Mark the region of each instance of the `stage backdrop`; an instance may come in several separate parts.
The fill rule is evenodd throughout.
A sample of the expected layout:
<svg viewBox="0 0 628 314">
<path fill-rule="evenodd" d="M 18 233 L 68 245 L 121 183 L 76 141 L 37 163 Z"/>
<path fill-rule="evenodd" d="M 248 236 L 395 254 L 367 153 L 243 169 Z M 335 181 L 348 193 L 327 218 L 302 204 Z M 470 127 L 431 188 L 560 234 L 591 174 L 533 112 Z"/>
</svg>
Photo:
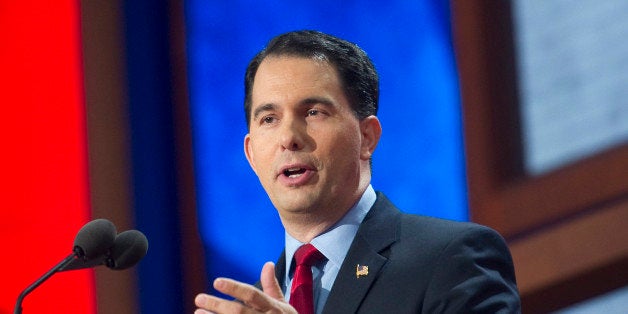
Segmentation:
<svg viewBox="0 0 628 314">
<path fill-rule="evenodd" d="M 314 29 L 333 34 L 356 43 L 368 52 L 380 73 L 381 89 L 379 117 L 383 126 L 383 136 L 374 156 L 373 187 L 383 191 L 404 211 L 461 220 L 467 220 L 466 197 L 457 78 L 451 44 L 448 0 L 388 1 L 340 1 L 327 0 L 312 2 L 272 1 L 211 1 L 191 0 L 186 3 L 188 66 L 200 226 L 207 254 L 208 277 L 228 276 L 249 282 L 256 281 L 264 261 L 277 259 L 283 247 L 283 231 L 277 214 L 243 155 L 243 138 L 247 131 L 243 111 L 243 77 L 246 65 L 272 36 L 291 30 Z"/>
<path fill-rule="evenodd" d="M 2 178 L 0 218 L 0 238 L 2 242 L 2 257 L 0 261 L 0 313 L 11 313 L 20 292 L 71 253 L 75 235 L 82 225 L 89 220 L 87 161 L 80 41 L 80 17 L 78 1 L 0 1 L 0 108 L 1 168 Z M 95 302 L 93 273 L 90 269 L 56 274 L 29 295 L 23 302 L 24 313 L 95 313 Z"/>
</svg>

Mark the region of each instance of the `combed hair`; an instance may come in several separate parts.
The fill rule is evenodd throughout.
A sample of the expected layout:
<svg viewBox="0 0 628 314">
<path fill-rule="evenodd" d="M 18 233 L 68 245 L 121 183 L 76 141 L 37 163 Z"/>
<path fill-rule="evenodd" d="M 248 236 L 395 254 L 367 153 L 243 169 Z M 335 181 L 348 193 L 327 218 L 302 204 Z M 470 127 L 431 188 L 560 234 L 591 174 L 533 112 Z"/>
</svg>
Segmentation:
<svg viewBox="0 0 628 314">
<path fill-rule="evenodd" d="M 271 39 L 265 48 L 256 55 L 250 62 L 246 70 L 245 79 L 245 95 L 244 108 L 247 127 L 250 127 L 251 111 L 251 95 L 256 73 L 262 61 L 269 56 L 290 56 L 314 59 L 327 62 L 335 68 L 343 85 L 343 89 L 356 116 L 361 120 L 371 115 L 377 115 L 379 92 L 379 80 L 378 75 L 372 62 L 365 52 L 355 44 L 339 38 L 317 31 L 307 30 L 284 33 Z"/>
</svg>

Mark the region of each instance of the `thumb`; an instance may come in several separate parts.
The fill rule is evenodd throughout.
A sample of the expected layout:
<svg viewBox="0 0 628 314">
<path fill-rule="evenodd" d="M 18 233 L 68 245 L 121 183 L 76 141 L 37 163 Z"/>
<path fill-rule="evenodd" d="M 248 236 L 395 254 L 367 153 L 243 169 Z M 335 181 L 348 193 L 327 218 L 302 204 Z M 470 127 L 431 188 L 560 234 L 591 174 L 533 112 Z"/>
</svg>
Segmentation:
<svg viewBox="0 0 628 314">
<path fill-rule="evenodd" d="M 275 275 L 275 266 L 273 262 L 266 262 L 263 267 L 261 272 L 260 281 L 264 293 L 275 299 L 279 300 L 284 301 L 284 297 L 280 286 Z"/>
</svg>

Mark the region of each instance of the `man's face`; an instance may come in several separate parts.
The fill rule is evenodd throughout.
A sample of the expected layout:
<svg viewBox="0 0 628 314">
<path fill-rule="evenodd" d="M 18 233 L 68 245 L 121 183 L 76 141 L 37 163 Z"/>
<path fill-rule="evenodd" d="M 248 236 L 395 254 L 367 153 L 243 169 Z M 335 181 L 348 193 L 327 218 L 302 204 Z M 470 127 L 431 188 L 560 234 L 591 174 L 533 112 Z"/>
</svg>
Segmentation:
<svg viewBox="0 0 628 314">
<path fill-rule="evenodd" d="M 372 127 L 380 128 L 377 118 L 372 116 L 360 122 L 352 111 L 335 69 L 326 62 L 304 58 L 283 56 L 279 57 L 271 56 L 262 61 L 256 74 L 251 96 L 252 102 L 250 128 L 244 142 L 247 159 L 283 220 L 290 215 L 314 215 L 334 219 L 334 212 L 346 210 L 354 204 L 370 181 L 369 159 L 375 147 L 379 134 L 374 139 Z"/>
</svg>

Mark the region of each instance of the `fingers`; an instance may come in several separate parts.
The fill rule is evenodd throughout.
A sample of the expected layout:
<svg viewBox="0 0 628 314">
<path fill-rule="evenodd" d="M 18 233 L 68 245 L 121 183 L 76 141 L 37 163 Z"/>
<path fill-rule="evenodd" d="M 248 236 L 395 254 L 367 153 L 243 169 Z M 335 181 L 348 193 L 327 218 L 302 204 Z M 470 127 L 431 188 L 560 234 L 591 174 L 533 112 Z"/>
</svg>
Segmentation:
<svg viewBox="0 0 628 314">
<path fill-rule="evenodd" d="M 275 266 L 273 262 L 268 262 L 263 265 L 260 277 L 260 282 L 262 286 L 263 291 L 269 296 L 274 299 L 283 301 L 284 297 L 280 286 L 276 278 L 275 273 Z"/>
<path fill-rule="evenodd" d="M 223 313 L 245 313 L 245 307 L 240 303 L 233 301 L 226 300 L 215 297 L 210 295 L 204 294 L 198 294 L 195 299 L 195 305 L 200 308 L 193 313 L 196 314 Z"/>
<path fill-rule="evenodd" d="M 285 301 L 279 284 L 275 276 L 275 268 L 273 262 L 267 262 L 262 269 L 260 280 L 262 285 L 263 291 L 251 285 L 243 283 L 227 278 L 219 278 L 214 281 L 214 287 L 217 291 L 230 296 L 236 299 L 236 301 L 222 299 L 217 297 L 202 293 L 195 298 L 195 303 L 198 308 L 194 314 L 224 313 L 288 313 L 297 314 L 293 307 Z"/>
<path fill-rule="evenodd" d="M 219 278 L 214 281 L 214 288 L 223 293 L 231 296 L 240 301 L 245 305 L 260 312 L 265 312 L 273 308 L 274 300 L 270 298 L 254 286 L 226 278 Z M 242 303 L 234 302 L 238 305 L 242 306 Z M 233 305 L 229 305 L 230 309 Z"/>
</svg>

